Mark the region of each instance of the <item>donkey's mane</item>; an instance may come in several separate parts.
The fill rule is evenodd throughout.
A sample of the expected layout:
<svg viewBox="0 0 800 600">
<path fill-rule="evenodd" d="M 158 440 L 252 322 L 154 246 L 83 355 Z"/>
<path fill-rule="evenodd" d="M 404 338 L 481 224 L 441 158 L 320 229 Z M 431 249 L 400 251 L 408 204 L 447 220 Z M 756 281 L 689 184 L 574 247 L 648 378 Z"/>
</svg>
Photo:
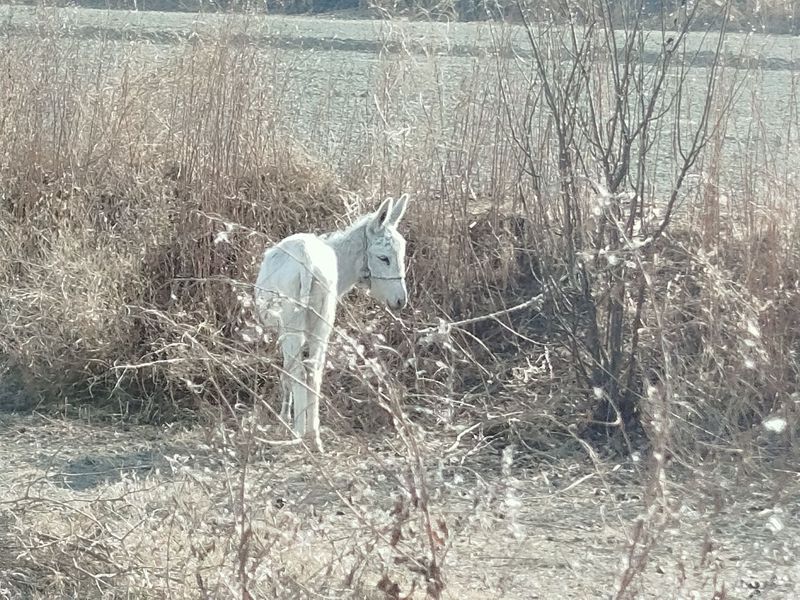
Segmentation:
<svg viewBox="0 0 800 600">
<path fill-rule="evenodd" d="M 353 222 L 344 228 L 331 232 L 327 232 L 319 235 L 318 238 L 328 241 L 337 241 L 346 237 L 365 226 L 369 220 L 373 217 L 373 213 L 367 213 L 359 217 Z"/>
</svg>

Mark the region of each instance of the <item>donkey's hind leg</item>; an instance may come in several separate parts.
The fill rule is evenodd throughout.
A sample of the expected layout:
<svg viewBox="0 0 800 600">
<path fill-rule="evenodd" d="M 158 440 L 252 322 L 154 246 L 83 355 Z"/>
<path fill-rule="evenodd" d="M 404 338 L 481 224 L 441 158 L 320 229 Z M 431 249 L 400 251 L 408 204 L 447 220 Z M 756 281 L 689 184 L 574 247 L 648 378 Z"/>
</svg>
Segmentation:
<svg viewBox="0 0 800 600">
<path fill-rule="evenodd" d="M 283 342 L 283 333 L 285 328 L 284 319 L 288 319 L 287 325 L 297 329 L 297 318 L 292 310 L 287 310 L 276 305 L 275 298 L 276 294 L 264 289 L 256 287 L 255 296 L 256 313 L 267 330 L 278 334 L 277 342 L 283 353 L 283 367 L 280 373 L 281 407 L 280 419 L 286 423 L 290 423 L 292 408 L 292 377 L 288 374 L 289 366 L 293 360 L 292 353 L 288 352 Z"/>
<path fill-rule="evenodd" d="M 283 353 L 283 360 L 282 387 L 285 394 L 281 413 L 284 418 L 288 418 L 288 412 L 292 408 L 294 431 L 299 436 L 304 437 L 307 431 L 306 420 L 306 413 L 308 409 L 308 378 L 303 359 L 304 347 L 306 343 L 306 313 L 304 309 L 292 306 L 286 306 L 282 313 L 282 332 L 280 338 L 280 343 Z M 290 403 L 286 400 L 290 397 Z"/>
<path fill-rule="evenodd" d="M 314 437 L 313 441 L 321 452 L 322 445 L 319 433 L 319 409 L 321 394 L 321 385 L 326 361 L 329 342 L 333 328 L 336 306 L 336 292 L 329 293 L 320 285 L 315 291 L 313 305 L 314 310 L 309 310 L 307 318 L 306 341 L 308 348 L 307 369 L 309 381 L 309 422 L 308 435 Z"/>
<path fill-rule="evenodd" d="M 285 370 L 286 368 L 286 356 L 284 353 L 284 371 L 280 374 L 281 394 L 282 402 L 280 415 L 280 419 L 286 423 L 290 423 L 291 418 L 292 398 L 292 379 Z"/>
<path fill-rule="evenodd" d="M 290 396 L 294 417 L 293 428 L 296 434 L 302 437 L 306 434 L 307 429 L 306 422 L 306 413 L 308 409 L 308 379 L 305 366 L 303 362 L 303 350 L 304 340 L 302 334 L 294 333 L 288 333 L 283 336 L 282 346 L 284 361 L 282 377 L 287 381 L 287 385 L 290 389 Z M 284 406 L 288 412 L 288 406 Z"/>
</svg>

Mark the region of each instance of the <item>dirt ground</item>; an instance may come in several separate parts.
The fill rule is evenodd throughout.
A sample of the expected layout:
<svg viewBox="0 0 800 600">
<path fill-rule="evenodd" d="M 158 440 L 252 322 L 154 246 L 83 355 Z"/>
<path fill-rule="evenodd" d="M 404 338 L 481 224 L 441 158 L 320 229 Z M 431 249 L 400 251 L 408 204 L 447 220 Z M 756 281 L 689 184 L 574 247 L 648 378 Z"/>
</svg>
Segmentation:
<svg viewBox="0 0 800 600">
<path fill-rule="evenodd" d="M 415 570 L 431 554 L 422 514 L 409 500 L 411 464 L 388 437 L 326 439 L 326 454 L 312 458 L 296 447 L 270 446 L 256 433 L 245 439 L 226 429 L 142 426 L 53 418 L 30 412 L 23 414 L 0 413 L 0 598 L 209 598 L 246 597 L 402 598 L 417 586 L 411 597 L 422 598 L 425 584 Z M 631 462 L 595 461 L 579 456 L 554 460 L 486 448 L 472 454 L 466 442 L 454 449 L 451 440 L 435 443 L 421 435 L 426 484 L 444 587 L 441 597 L 456 599 L 613 598 L 630 554 L 627 538 L 635 535 L 637 518 L 647 514 L 640 464 Z M 800 598 L 800 536 L 797 470 L 737 462 L 705 468 L 668 467 L 666 493 L 674 508 L 673 519 L 662 522 L 663 510 L 649 513 L 655 541 L 645 569 L 631 584 L 632 598 Z M 378 590 L 378 578 L 383 572 L 400 587 Z M 242 577 L 247 580 L 252 597 L 241 593 Z"/>
</svg>

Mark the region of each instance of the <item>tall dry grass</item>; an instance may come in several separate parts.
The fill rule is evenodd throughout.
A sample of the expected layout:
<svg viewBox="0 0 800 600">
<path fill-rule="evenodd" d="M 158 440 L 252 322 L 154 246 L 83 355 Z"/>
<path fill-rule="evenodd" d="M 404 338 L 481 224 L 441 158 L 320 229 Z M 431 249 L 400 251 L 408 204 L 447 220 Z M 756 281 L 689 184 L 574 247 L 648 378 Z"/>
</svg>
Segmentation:
<svg viewBox="0 0 800 600">
<path fill-rule="evenodd" d="M 232 38 L 237 31 L 228 24 L 173 52 L 145 44 L 126 50 L 118 41 L 61 39 L 57 13 L 41 12 L 42 36 L 9 38 L 3 57 L 4 82 L 3 181 L 5 217 L 3 221 L 4 351 L 19 366 L 33 392 L 68 394 L 79 400 L 106 397 L 114 391 L 187 396 L 171 389 L 171 382 L 201 377 L 207 367 L 190 367 L 185 355 L 187 335 L 224 334 L 231 339 L 240 306 L 236 296 L 249 293 L 230 282 L 247 282 L 261 248 L 295 230 L 330 222 L 341 206 L 333 176 L 319 165 L 275 141 L 281 137 L 274 119 L 281 101 L 272 92 L 276 83 L 263 77 L 264 59 L 255 47 L 237 47 Z M 223 244 L 215 235 L 229 223 L 229 235 Z M 171 324 L 156 316 L 169 313 L 176 321 Z"/>
<path fill-rule="evenodd" d="M 366 208 L 365 200 L 410 190 L 417 198 L 408 229 L 414 311 L 393 325 L 361 301 L 341 312 L 350 331 L 376 318 L 388 346 L 400 348 L 400 377 L 439 419 L 449 420 L 461 412 L 448 403 L 462 391 L 486 390 L 467 422 L 506 396 L 545 393 L 547 406 L 522 405 L 537 419 L 558 416 L 592 430 L 608 419 L 612 431 L 640 431 L 647 385 L 670 379 L 686 445 L 728 443 L 770 414 L 792 413 L 795 376 L 795 184 L 785 160 L 793 148 L 797 114 L 789 112 L 782 156 L 775 155 L 757 129 L 747 163 L 732 166 L 726 144 L 734 102 L 748 102 L 741 92 L 744 74 L 717 62 L 689 74 L 686 65 L 698 55 L 684 40 L 694 14 L 683 15 L 675 43 L 651 67 L 643 24 L 628 19 L 615 42 L 601 32 L 531 25 L 532 54 L 511 60 L 511 28 L 487 28 L 496 56 L 472 60 L 471 70 L 454 78 L 445 57 L 386 53 L 373 71 L 374 91 L 352 127 L 338 153 L 352 161 L 335 174 L 293 144 L 280 54 L 252 44 L 253 21 L 237 16 L 197 31 L 189 43 L 169 47 L 104 40 L 80 40 L 59 35 L 58 13 L 41 10 L 37 35 L 7 38 L 2 56 L 3 236 L 3 352 L 31 392 L 69 403 L 113 401 L 124 414 L 143 406 L 152 414 L 189 407 L 253 404 L 241 381 L 268 394 L 275 379 L 270 353 L 249 341 L 255 324 L 246 307 L 253 270 L 265 245 L 291 232 L 337 227 L 343 213 Z M 446 344 L 419 345 L 438 318 L 468 324 L 447 329 Z M 491 318 L 472 318 L 526 303 L 541 293 L 541 302 Z M 404 44 L 404 30 L 387 30 L 387 48 Z M 619 85 L 637 86 L 624 105 L 614 102 Z M 548 377 L 523 375 L 529 363 L 547 366 Z M 636 67 L 630 69 L 608 53 L 610 42 Z M 615 13 L 600 11 L 597 23 L 617 24 Z M 614 128 L 607 137 L 591 124 L 603 122 Z M 558 53 L 572 44 L 573 66 Z M 640 123 L 642 135 L 625 138 Z"/>
</svg>

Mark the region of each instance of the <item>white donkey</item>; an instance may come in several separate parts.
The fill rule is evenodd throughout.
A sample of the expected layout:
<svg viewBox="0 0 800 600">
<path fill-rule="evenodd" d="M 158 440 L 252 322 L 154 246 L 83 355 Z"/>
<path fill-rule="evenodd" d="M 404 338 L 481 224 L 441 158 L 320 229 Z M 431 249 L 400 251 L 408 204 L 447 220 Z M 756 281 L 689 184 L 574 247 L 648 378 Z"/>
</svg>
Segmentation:
<svg viewBox="0 0 800 600">
<path fill-rule="evenodd" d="M 407 301 L 405 277 L 405 240 L 396 228 L 407 207 L 408 196 L 404 194 L 399 200 L 386 199 L 375 212 L 362 217 L 347 229 L 318 236 L 308 233 L 291 235 L 266 251 L 260 269 L 255 288 L 256 311 L 265 326 L 279 333 L 278 341 L 283 353 L 283 370 L 281 374 L 282 402 L 281 418 L 287 422 L 293 409 L 293 427 L 297 436 L 310 438 L 317 450 L 322 451 L 319 429 L 319 407 L 321 382 L 338 299 L 357 284 L 368 287 L 372 295 L 393 310 L 403 309 Z"/>
</svg>

